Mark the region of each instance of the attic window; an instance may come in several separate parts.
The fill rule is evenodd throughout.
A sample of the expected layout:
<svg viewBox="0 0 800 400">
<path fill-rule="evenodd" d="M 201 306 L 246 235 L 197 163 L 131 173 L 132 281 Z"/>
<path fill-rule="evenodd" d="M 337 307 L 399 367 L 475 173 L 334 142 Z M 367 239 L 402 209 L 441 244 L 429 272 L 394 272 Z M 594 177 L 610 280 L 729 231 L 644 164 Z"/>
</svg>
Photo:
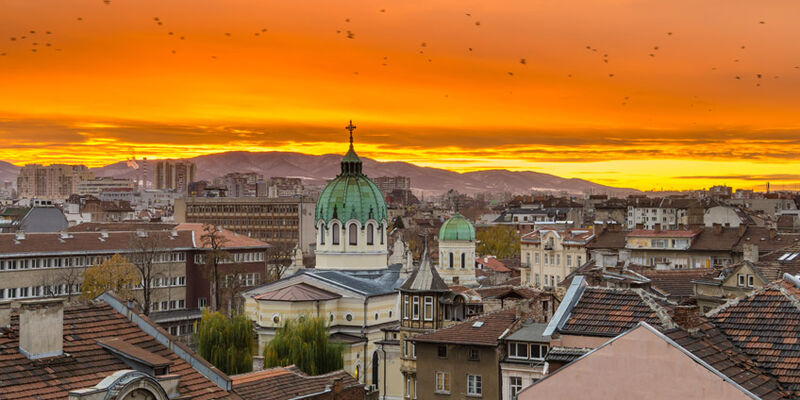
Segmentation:
<svg viewBox="0 0 800 400">
<path fill-rule="evenodd" d="M 473 323 L 472 327 L 475 328 L 479 328 L 483 326 L 484 322 L 482 321 L 477 321 Z"/>
</svg>

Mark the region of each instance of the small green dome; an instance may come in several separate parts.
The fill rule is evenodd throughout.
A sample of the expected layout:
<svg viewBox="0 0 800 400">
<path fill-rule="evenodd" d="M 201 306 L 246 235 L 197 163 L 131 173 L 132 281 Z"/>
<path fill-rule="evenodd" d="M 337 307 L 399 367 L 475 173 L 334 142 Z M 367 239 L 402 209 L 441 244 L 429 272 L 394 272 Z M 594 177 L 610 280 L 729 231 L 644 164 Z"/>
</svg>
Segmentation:
<svg viewBox="0 0 800 400">
<path fill-rule="evenodd" d="M 363 225 L 370 219 L 380 222 L 388 219 L 387 207 L 383 196 L 378 186 L 362 173 L 362 163 L 353 149 L 352 138 L 349 150 L 341 162 L 341 173 L 324 187 L 316 205 L 315 220 L 327 223 L 334 219 L 344 222 L 355 218 Z"/>
<path fill-rule="evenodd" d="M 457 214 L 445 221 L 441 227 L 439 233 L 439 241 L 455 240 L 468 241 L 475 241 L 476 239 L 475 229 L 471 222 L 459 214 Z"/>
</svg>

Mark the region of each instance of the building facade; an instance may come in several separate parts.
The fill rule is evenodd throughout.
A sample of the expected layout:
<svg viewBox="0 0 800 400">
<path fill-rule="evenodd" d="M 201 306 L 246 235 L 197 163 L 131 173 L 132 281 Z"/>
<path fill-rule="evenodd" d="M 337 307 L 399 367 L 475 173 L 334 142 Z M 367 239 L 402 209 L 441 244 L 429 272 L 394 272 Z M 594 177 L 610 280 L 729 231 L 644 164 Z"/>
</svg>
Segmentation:
<svg viewBox="0 0 800 400">
<path fill-rule="evenodd" d="M 24 198 L 33 198 L 49 200 L 62 200 L 67 198 L 72 194 L 78 192 L 80 182 L 88 180 L 92 180 L 94 177 L 87 167 L 82 165 L 74 165 L 54 164 L 46 166 L 38 164 L 28 164 L 21 168 L 17 180 L 17 188 L 19 197 Z"/>
<path fill-rule="evenodd" d="M 173 160 L 160 160 L 154 161 L 153 174 L 154 189 L 170 190 L 174 190 L 179 193 L 188 193 L 188 187 L 190 183 L 195 181 L 196 167 L 194 163 L 189 161 Z"/>
<path fill-rule="evenodd" d="M 455 285 L 476 286 L 477 282 L 475 273 L 476 261 L 475 255 L 476 249 L 476 238 L 475 229 L 471 222 L 457 213 L 443 223 L 439 231 L 438 239 L 439 255 L 439 263 L 437 268 L 440 276 L 449 284 Z"/>
<path fill-rule="evenodd" d="M 588 261 L 587 245 L 594 239 L 594 233 L 592 229 L 554 229 L 547 228 L 534 231 L 521 237 L 521 284 L 538 288 L 555 288 L 558 283 L 570 273 Z"/>
</svg>

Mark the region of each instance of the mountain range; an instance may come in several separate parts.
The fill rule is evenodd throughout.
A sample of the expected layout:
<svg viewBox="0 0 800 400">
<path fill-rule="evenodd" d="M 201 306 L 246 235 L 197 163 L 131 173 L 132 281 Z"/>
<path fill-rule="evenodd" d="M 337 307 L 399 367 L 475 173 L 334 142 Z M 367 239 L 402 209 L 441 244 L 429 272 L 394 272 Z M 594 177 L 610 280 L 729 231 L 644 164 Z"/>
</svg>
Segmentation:
<svg viewBox="0 0 800 400">
<path fill-rule="evenodd" d="M 529 171 L 488 170 L 460 173 L 438 168 L 423 167 L 401 161 L 381 162 L 361 156 L 364 173 L 371 177 L 386 176 L 407 176 L 411 178 L 412 189 L 429 193 L 442 193 L 452 188 L 462 193 L 495 192 L 528 193 L 533 190 L 550 191 L 565 191 L 578 194 L 587 192 L 622 196 L 638 192 L 634 189 L 611 187 L 576 178 L 568 179 L 544 173 Z M 337 175 L 340 169 L 341 155 L 328 154 L 320 156 L 289 152 L 249 152 L 239 151 L 200 156 L 188 159 L 196 164 L 198 180 L 209 180 L 233 172 L 256 172 L 266 177 L 279 176 L 303 178 L 307 184 L 321 184 Z M 139 176 L 141 172 L 129 167 L 126 160 L 109 165 L 90 169 L 98 176 L 129 178 Z M 20 167 L 0 160 L 0 181 L 15 181 Z M 151 165 L 149 173 L 153 174 Z"/>
<path fill-rule="evenodd" d="M 407 176 L 411 178 L 412 189 L 429 193 L 442 193 L 450 189 L 455 189 L 461 193 L 496 192 L 528 193 L 532 190 L 553 191 L 565 191 L 578 194 L 588 192 L 622 196 L 638 192 L 634 189 L 611 187 L 576 178 L 568 179 L 544 173 L 529 171 L 488 170 L 460 173 L 438 168 L 423 167 L 401 161 L 381 162 L 361 156 L 364 174 L 371 177 L 388 176 Z M 197 180 L 209 180 L 233 172 L 256 172 L 266 177 L 279 176 L 303 178 L 308 184 L 321 184 L 337 175 L 340 169 L 341 155 L 328 154 L 320 156 L 289 152 L 245 152 L 241 151 L 212 154 L 187 159 L 195 163 L 197 170 Z M 136 176 L 137 171 L 127 166 L 125 161 L 94 169 L 95 176 L 105 176 L 130 178 Z"/>
</svg>

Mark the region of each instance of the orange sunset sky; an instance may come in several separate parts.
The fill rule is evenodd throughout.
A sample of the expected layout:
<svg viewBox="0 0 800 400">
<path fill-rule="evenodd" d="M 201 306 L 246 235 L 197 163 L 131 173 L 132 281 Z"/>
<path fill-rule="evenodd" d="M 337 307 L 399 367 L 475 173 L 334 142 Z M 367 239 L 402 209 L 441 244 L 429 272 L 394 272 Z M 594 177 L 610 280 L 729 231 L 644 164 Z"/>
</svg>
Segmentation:
<svg viewBox="0 0 800 400">
<path fill-rule="evenodd" d="M 439 1 L 357 0 L 353 1 L 121 0 L 0 0 L 0 159 L 16 164 L 63 162 L 100 166 L 134 156 L 155 158 L 184 157 L 234 150 L 266 151 L 275 150 L 320 154 L 346 152 L 346 122 L 354 119 L 358 154 L 380 160 L 398 160 L 459 171 L 498 168 L 538 171 L 622 187 L 684 189 L 721 184 L 750 188 L 769 183 L 794 187 L 800 180 L 800 1 L 673 0 L 573 0 Z"/>
</svg>

